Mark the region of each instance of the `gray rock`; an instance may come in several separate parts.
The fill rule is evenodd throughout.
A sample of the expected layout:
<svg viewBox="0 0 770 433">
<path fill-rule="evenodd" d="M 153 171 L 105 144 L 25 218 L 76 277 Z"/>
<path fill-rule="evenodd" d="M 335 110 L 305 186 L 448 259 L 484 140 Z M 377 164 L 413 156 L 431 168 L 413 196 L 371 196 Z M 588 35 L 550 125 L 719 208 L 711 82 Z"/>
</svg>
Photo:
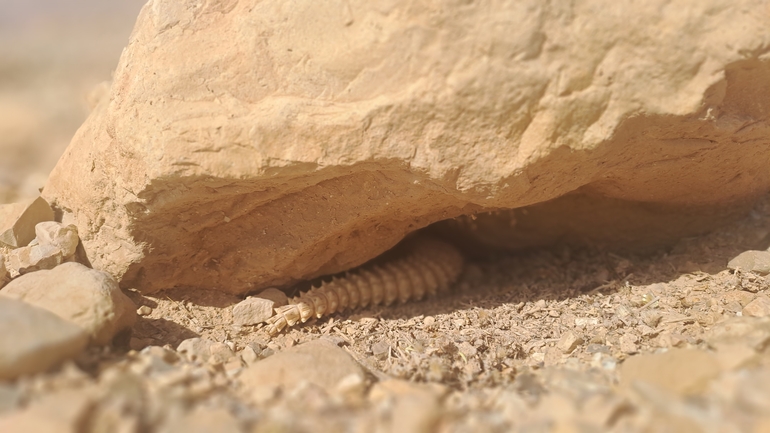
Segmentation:
<svg viewBox="0 0 770 433">
<path fill-rule="evenodd" d="M 324 339 L 319 339 L 279 352 L 266 359 L 256 362 L 241 373 L 240 379 L 245 389 L 249 389 L 256 395 L 271 394 L 265 390 L 272 390 L 280 388 L 290 389 L 305 381 L 330 391 L 336 389 L 343 379 L 350 380 L 348 376 L 355 376 L 362 381 L 366 380 L 363 368 L 344 350 Z"/>
<path fill-rule="evenodd" d="M 273 315 L 274 301 L 258 297 L 250 297 L 233 306 L 233 320 L 235 325 L 254 325 L 265 321 Z"/>
<path fill-rule="evenodd" d="M 0 295 L 21 300 L 47 310 L 82 327 L 90 336 L 92 344 L 102 345 L 110 343 L 118 333 L 132 327 L 136 319 L 136 308 L 132 301 L 120 290 L 116 282 L 109 274 L 88 268 L 76 262 L 69 262 L 50 270 L 44 270 L 24 275 L 14 280 L 0 291 Z"/>
<path fill-rule="evenodd" d="M 752 250 L 750 251 L 746 251 L 729 261 L 728 266 L 729 269 L 741 269 L 747 271 L 752 271 L 761 274 L 766 274 L 770 273 L 770 251 L 756 251 Z"/>
<path fill-rule="evenodd" d="M 16 300 L 0 297 L 0 327 L 4 332 L 0 333 L 0 380 L 12 379 L 22 375 L 41 372 L 77 355 L 87 344 L 88 336 L 82 328 L 58 317 L 50 312 Z"/>
<path fill-rule="evenodd" d="M 43 198 L 39 197 L 38 198 L 28 201 L 4 205 L 0 205 L 0 245 L 3 244 L 11 248 L 16 248 L 28 245 L 35 237 L 35 226 L 39 223 L 45 221 L 50 221 L 54 219 L 54 214 L 49 204 Z"/>
</svg>

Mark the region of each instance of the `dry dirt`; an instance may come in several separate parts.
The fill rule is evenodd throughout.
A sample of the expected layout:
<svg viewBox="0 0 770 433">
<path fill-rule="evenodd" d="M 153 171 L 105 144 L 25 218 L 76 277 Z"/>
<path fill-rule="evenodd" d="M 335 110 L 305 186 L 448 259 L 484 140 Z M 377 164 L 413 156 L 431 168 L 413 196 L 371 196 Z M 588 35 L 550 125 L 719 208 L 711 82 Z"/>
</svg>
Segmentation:
<svg viewBox="0 0 770 433">
<path fill-rule="evenodd" d="M 742 220 L 708 236 L 681 240 L 675 247 L 649 256 L 620 255 L 609 251 L 561 247 L 518 254 L 471 258 L 452 294 L 415 303 L 349 312 L 300 326 L 271 339 L 262 326 L 232 326 L 232 305 L 241 298 L 213 291 L 174 289 L 152 296 L 128 293 L 145 314 L 136 324 L 130 349 L 93 350 L 58 372 L 3 386 L 3 393 L 14 396 L 13 405 L 45 405 L 43 397 L 76 390 L 75 395 L 111 395 L 90 406 L 85 431 L 93 431 L 107 416 L 117 427 L 180 432 L 177 420 L 192 417 L 199 426 L 227 430 L 228 422 L 244 431 L 386 431 L 399 428 L 408 431 L 695 431 L 767 431 L 770 411 L 770 357 L 766 348 L 770 335 L 767 319 L 741 318 L 743 307 L 758 296 L 770 295 L 770 279 L 753 273 L 727 270 L 726 261 L 745 250 L 770 247 L 770 196 Z M 193 336 L 224 343 L 239 353 L 248 345 L 259 359 L 318 338 L 330 339 L 360 362 L 372 376 L 362 396 L 341 398 L 338 392 L 301 385 L 270 396 L 256 396 L 239 384 L 238 377 L 247 362 L 192 362 L 174 352 L 180 342 Z M 391 378 L 436 385 L 422 389 L 434 395 L 436 404 L 398 404 L 413 392 L 404 391 L 386 404 L 372 397 L 371 383 Z M 621 371 L 630 358 L 665 352 L 672 356 L 646 373 L 648 382 L 663 381 L 662 387 L 624 384 Z M 698 357 L 705 353 L 717 360 L 715 371 L 705 372 L 711 364 Z M 725 323 L 744 328 L 743 337 L 725 328 Z M 724 332 L 732 336 L 725 345 Z"/>
<path fill-rule="evenodd" d="M 643 257 L 599 249 L 554 248 L 507 255 L 473 256 L 451 295 L 415 303 L 349 312 L 298 327 L 271 339 L 261 327 L 235 327 L 231 319 L 232 305 L 242 299 L 219 292 L 177 289 L 149 296 L 128 292 L 143 314 L 126 346 L 90 350 L 73 363 L 52 372 L 0 385 L 0 420 L 21 412 L 29 431 L 123 432 L 218 431 L 525 431 L 770 431 L 770 326 L 766 319 L 742 318 L 743 307 L 758 297 L 770 296 L 768 277 L 726 269 L 726 261 L 743 251 L 770 247 L 770 197 L 763 200 L 745 219 L 707 236 L 684 239 L 675 246 Z M 108 78 L 136 14 L 132 11 L 121 28 L 110 23 L 104 29 L 75 31 L 70 27 L 43 33 L 31 28 L 25 40 L 18 31 L 2 35 L 0 67 L 1 144 L 0 203 L 34 195 L 87 111 L 86 89 Z M 175 352 L 180 342 L 193 336 L 224 343 L 242 354 L 247 346 L 261 359 L 319 337 L 331 340 L 363 364 L 371 376 L 362 396 L 300 385 L 273 396 L 259 396 L 241 386 L 238 378 L 247 362 L 192 362 Z M 621 383 L 626 361 L 664 352 L 671 354 L 646 379 L 666 382 L 662 388 Z M 376 398 L 376 384 L 390 378 L 431 385 L 402 392 L 389 401 Z M 704 373 L 703 353 L 718 359 L 718 370 Z M 744 330 L 730 334 L 725 324 Z M 732 335 L 727 345 L 719 333 Z M 701 382 L 684 390 L 687 381 Z M 89 7 L 100 2 L 80 1 Z M 422 393 L 433 398 L 412 398 Z"/>
</svg>

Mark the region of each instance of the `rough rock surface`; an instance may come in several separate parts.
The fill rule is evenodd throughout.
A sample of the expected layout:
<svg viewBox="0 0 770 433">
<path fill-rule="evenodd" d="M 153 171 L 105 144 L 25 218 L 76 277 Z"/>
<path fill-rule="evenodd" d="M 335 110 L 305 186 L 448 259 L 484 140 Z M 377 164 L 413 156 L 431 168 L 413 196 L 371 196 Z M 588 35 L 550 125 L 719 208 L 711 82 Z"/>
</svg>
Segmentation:
<svg viewBox="0 0 770 433">
<path fill-rule="evenodd" d="M 273 309 L 276 303 L 270 299 L 266 299 L 259 297 L 249 297 L 233 307 L 233 317 L 235 325 L 255 325 L 267 321 L 274 313 Z"/>
<path fill-rule="evenodd" d="M 71 262 L 60 265 L 53 269 L 34 272 L 15 279 L 0 291 L 2 297 L 18 299 L 50 311 L 62 318 L 71 321 L 86 330 L 93 344 L 101 345 L 110 343 L 117 334 L 132 327 L 136 319 L 136 308 L 132 301 L 122 292 L 113 278 L 106 273 L 88 268 L 76 262 Z"/>
<path fill-rule="evenodd" d="M 10 277 L 14 278 L 27 273 L 46 269 L 50 270 L 64 262 L 80 259 L 76 254 L 79 239 L 76 226 L 70 224 L 66 226 L 54 221 L 45 221 L 39 223 L 34 227 L 35 237 L 28 245 L 12 249 L 8 253 L 8 260 L 7 267 Z"/>
<path fill-rule="evenodd" d="M 55 218 L 53 211 L 49 205 L 44 199 L 37 197 L 37 198 L 12 204 L 0 205 L 0 246 L 4 246 L 14 248 L 25 246 L 31 242 L 36 236 L 35 228 L 38 223 L 46 221 L 51 221 Z"/>
<path fill-rule="evenodd" d="M 0 297 L 0 334 L 0 380 L 11 379 L 24 374 L 39 373 L 77 355 L 88 343 L 88 335 L 78 326 L 68 322 L 43 309 L 16 300 Z"/>
<path fill-rule="evenodd" d="M 697 232 L 746 209 L 746 205 L 770 188 L 770 28 L 763 0 L 654 1 L 625 6 L 606 0 L 589 0 L 556 5 L 542 2 L 468 2 L 445 7 L 401 1 L 285 4 L 281 1 L 178 2 L 153 0 L 143 8 L 108 95 L 83 125 L 51 176 L 43 195 L 64 212 L 64 221 L 76 223 L 91 263 L 118 276 L 122 284 L 148 293 L 172 286 L 205 287 L 237 293 L 289 283 L 354 267 L 391 247 L 407 233 L 438 220 L 487 209 L 515 208 L 544 202 L 574 191 L 559 217 L 537 219 L 549 227 L 571 227 L 572 209 L 581 209 L 577 237 L 623 232 L 625 241 L 660 241 Z M 533 243 L 553 240 L 541 226 L 524 234 L 536 234 Z M 664 227 L 679 227 L 656 236 L 649 235 Z M 596 207 L 613 210 L 596 219 Z"/>
<path fill-rule="evenodd" d="M 741 269 L 748 271 L 756 272 L 763 275 L 770 273 L 770 251 L 745 251 L 728 262 L 728 268 L 733 269 Z"/>
<path fill-rule="evenodd" d="M 11 278 L 10 273 L 5 263 L 5 258 L 3 254 L 0 254 L 0 288 L 2 288 L 10 279 Z"/>
</svg>

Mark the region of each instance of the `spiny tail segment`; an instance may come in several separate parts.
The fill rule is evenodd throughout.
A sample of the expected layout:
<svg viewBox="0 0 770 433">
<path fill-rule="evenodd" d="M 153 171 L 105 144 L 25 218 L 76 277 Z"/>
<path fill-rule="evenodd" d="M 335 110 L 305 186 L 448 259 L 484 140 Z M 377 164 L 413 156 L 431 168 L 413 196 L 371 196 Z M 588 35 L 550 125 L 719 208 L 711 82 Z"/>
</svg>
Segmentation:
<svg viewBox="0 0 770 433">
<path fill-rule="evenodd" d="M 319 287 L 314 287 L 291 301 L 293 303 L 275 309 L 275 315 L 268 320 L 267 332 L 273 336 L 286 327 L 305 322 L 313 317 L 320 318 L 343 310 L 382 304 L 389 305 L 397 300 L 402 303 L 412 300 L 420 300 L 426 295 L 435 295 L 446 290 L 455 282 L 462 271 L 464 260 L 459 251 L 453 246 L 445 242 L 430 238 L 417 238 L 409 243 L 406 255 L 381 265 L 365 266 L 352 271 L 344 276 L 324 283 Z"/>
</svg>

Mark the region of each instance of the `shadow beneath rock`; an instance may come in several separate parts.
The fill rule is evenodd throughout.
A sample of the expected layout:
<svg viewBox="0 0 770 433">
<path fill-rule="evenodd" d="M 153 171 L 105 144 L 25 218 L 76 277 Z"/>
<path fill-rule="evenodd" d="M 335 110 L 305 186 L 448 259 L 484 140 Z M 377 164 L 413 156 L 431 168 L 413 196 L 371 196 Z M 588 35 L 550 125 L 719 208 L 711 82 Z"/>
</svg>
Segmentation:
<svg viewBox="0 0 770 433">
<path fill-rule="evenodd" d="M 214 290 L 208 290 L 196 288 L 191 288 L 179 287 L 144 296 L 147 299 L 165 299 L 182 303 L 188 302 L 196 305 L 208 307 L 225 308 L 231 306 L 240 302 L 243 298 L 230 294 Z"/>
<path fill-rule="evenodd" d="M 141 341 L 146 345 L 163 345 L 168 344 L 175 348 L 182 341 L 189 338 L 199 337 L 200 335 L 188 328 L 176 322 L 164 319 L 156 319 L 139 317 L 133 329 L 133 338 Z"/>
</svg>

